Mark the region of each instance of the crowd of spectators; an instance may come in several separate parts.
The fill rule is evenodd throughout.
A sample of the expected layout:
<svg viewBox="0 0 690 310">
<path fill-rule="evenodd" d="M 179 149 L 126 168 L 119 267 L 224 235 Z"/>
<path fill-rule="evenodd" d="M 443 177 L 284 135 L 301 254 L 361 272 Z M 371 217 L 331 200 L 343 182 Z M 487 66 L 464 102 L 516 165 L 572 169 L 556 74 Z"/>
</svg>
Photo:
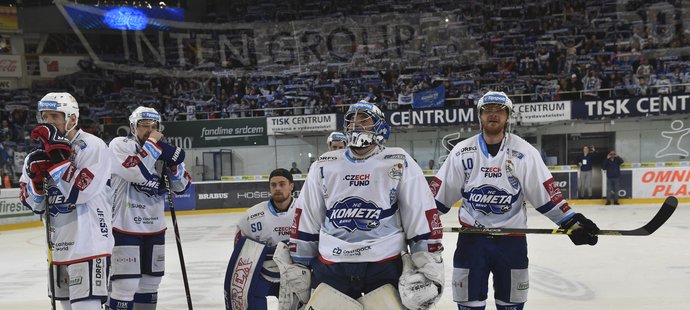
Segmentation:
<svg viewBox="0 0 690 310">
<path fill-rule="evenodd" d="M 34 84 L 32 89 L 0 92 L 5 108 L 1 111 L 0 158 L 4 171 L 17 172 L 14 158 L 28 147 L 25 137 L 34 121 L 35 102 L 47 91 L 62 90 L 72 93 L 80 102 L 83 118 L 91 118 L 96 123 L 125 123 L 128 112 L 140 105 L 150 106 L 162 112 L 166 120 L 186 120 L 328 113 L 342 111 L 350 103 L 363 99 L 375 102 L 384 110 L 409 109 L 398 102 L 400 96 L 445 85 L 447 107 L 470 107 L 481 94 L 488 90 L 505 91 L 517 102 L 603 98 L 670 94 L 690 91 L 689 33 L 678 18 L 664 10 L 650 9 L 654 2 L 626 1 L 622 7 L 617 1 L 524 1 L 519 5 L 504 0 L 484 1 L 327 1 L 234 1 L 231 10 L 209 14 L 205 21 L 270 22 L 337 17 L 358 14 L 448 12 L 451 21 L 465 23 L 478 47 L 479 61 L 458 60 L 444 63 L 420 61 L 418 66 L 392 67 L 381 63 L 367 67 L 341 67 L 304 72 L 298 70 L 276 73 L 256 72 L 243 75 L 219 75 L 200 77 L 174 77 L 108 70 L 83 61 L 81 72 Z M 640 18 L 625 18 L 630 11 Z M 45 51 L 52 51 L 50 40 Z M 665 1 L 670 5 L 681 5 L 672 1 Z"/>
</svg>

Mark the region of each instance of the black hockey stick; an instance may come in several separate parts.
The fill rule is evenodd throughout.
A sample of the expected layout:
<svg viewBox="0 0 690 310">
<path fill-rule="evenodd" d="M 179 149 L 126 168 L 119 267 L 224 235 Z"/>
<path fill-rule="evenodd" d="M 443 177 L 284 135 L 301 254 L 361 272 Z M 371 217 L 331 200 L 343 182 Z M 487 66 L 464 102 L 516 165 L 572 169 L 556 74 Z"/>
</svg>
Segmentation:
<svg viewBox="0 0 690 310">
<path fill-rule="evenodd" d="M 667 221 L 676 209 L 678 202 L 677 197 L 668 196 L 657 213 L 647 224 L 639 228 L 631 230 L 600 230 L 596 235 L 631 236 L 646 236 L 653 233 Z M 562 229 L 558 228 L 554 229 L 522 228 L 487 228 L 465 227 L 444 227 L 443 232 L 450 232 L 472 234 L 488 234 L 492 235 L 507 234 L 542 234 L 565 235 L 571 235 L 573 230 L 569 229 Z"/>
<path fill-rule="evenodd" d="M 188 308 L 189 310 L 193 309 L 191 296 L 190 292 L 189 285 L 181 242 L 173 201 L 172 192 L 170 185 L 170 171 L 169 167 L 165 166 L 163 168 L 163 174 L 165 185 L 167 189 L 167 197 L 171 215 L 175 236 L 181 267 L 182 274 Z"/>
<path fill-rule="evenodd" d="M 52 246 L 50 234 L 50 228 L 51 224 L 50 215 L 50 197 L 48 193 L 47 179 L 43 179 L 43 183 L 44 197 L 46 201 L 44 213 L 45 219 L 46 237 L 48 248 L 47 254 L 49 277 L 49 283 L 51 303 L 51 309 L 56 310 L 55 287 L 54 265 L 53 263 Z"/>
</svg>

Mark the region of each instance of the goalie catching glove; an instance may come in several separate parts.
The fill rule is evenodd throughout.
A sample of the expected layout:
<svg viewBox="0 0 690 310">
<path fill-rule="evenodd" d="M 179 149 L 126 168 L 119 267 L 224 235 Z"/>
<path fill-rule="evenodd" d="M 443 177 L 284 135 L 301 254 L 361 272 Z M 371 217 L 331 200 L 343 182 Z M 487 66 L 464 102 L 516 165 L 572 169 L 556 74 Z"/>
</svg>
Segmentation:
<svg viewBox="0 0 690 310">
<path fill-rule="evenodd" d="M 415 310 L 420 309 L 428 309 L 440 299 L 443 292 L 444 282 L 444 267 L 441 253 L 417 252 L 411 255 L 408 253 L 402 254 L 403 270 L 399 283 L 399 291 L 402 302 L 405 307 Z"/>
<path fill-rule="evenodd" d="M 293 263 L 289 253 L 288 246 L 282 242 L 278 242 L 273 258 L 280 272 L 279 307 L 280 310 L 297 310 L 301 305 L 306 305 L 309 300 L 311 292 L 311 272 L 309 268 L 302 265 Z"/>
</svg>

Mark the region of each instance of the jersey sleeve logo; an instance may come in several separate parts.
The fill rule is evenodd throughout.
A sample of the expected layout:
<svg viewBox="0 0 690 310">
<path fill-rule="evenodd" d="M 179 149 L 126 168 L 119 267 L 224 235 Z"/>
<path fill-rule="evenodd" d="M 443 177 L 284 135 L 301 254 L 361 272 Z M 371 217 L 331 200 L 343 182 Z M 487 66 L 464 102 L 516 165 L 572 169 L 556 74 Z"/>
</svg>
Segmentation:
<svg viewBox="0 0 690 310">
<path fill-rule="evenodd" d="M 80 191 L 84 191 L 91 183 L 94 177 L 93 173 L 91 173 L 86 167 L 79 172 L 75 182 L 75 185 Z"/>
<path fill-rule="evenodd" d="M 374 202 L 365 200 L 359 197 L 348 197 L 336 203 L 334 207 L 327 211 L 328 220 L 336 227 L 345 229 L 349 232 L 353 232 L 354 230 L 369 231 L 380 226 L 380 217 L 382 210 Z"/>
<path fill-rule="evenodd" d="M 438 177 L 434 177 L 429 184 L 429 186 L 433 195 L 436 196 L 442 184 L 442 182 Z"/>
<path fill-rule="evenodd" d="M 513 195 L 503 190 L 490 185 L 483 185 L 477 188 L 473 188 L 467 195 L 467 200 L 472 208 L 484 214 L 503 214 L 509 212 L 512 208 L 513 204 L 517 201 L 518 195 Z"/>
<path fill-rule="evenodd" d="M 138 156 L 129 156 L 123 161 L 122 166 L 126 168 L 130 168 L 138 165 L 141 161 Z"/>
</svg>

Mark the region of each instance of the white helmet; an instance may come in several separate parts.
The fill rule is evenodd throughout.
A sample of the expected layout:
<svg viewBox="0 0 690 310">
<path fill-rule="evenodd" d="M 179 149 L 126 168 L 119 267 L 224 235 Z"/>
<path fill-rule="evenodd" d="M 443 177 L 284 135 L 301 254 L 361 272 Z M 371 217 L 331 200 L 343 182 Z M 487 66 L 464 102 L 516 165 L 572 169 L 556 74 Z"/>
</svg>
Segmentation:
<svg viewBox="0 0 690 310">
<path fill-rule="evenodd" d="M 510 118 L 513 114 L 513 105 L 512 101 L 504 92 L 494 91 L 489 91 L 482 96 L 477 102 L 477 109 L 480 116 L 485 105 L 501 105 L 507 108 L 508 115 L 508 119 L 505 130 L 509 131 L 511 126 Z M 481 118 L 479 118 L 480 130 L 482 126 L 481 122 Z"/>
<path fill-rule="evenodd" d="M 144 120 L 151 120 L 156 122 L 160 127 L 161 118 L 159 113 L 155 109 L 147 107 L 141 106 L 135 109 L 129 117 L 130 128 L 131 132 L 136 139 L 138 139 L 138 137 L 136 129 L 139 121 Z"/>
<path fill-rule="evenodd" d="M 390 126 L 386 123 L 384 114 L 378 107 L 371 103 L 364 101 L 360 101 L 350 106 L 344 117 L 345 133 L 348 139 L 347 143 L 349 147 L 366 147 L 375 143 L 379 145 L 383 145 L 390 134 Z M 361 113 L 366 115 L 373 120 L 373 126 L 368 130 L 363 130 L 356 128 L 352 125 L 356 115 Z"/>
<path fill-rule="evenodd" d="M 340 132 L 335 131 L 331 133 L 330 133 L 327 139 L 327 143 L 329 147 L 333 141 L 341 141 L 345 143 L 346 146 L 347 144 L 347 139 L 346 135 Z"/>
<path fill-rule="evenodd" d="M 37 111 L 38 111 L 37 119 L 39 123 L 43 123 L 42 112 L 45 111 L 53 111 L 62 112 L 65 116 L 65 135 L 66 137 L 68 132 L 76 128 L 79 117 L 79 110 L 78 103 L 74 97 L 70 94 L 65 92 L 52 92 L 45 95 L 38 103 Z M 76 115 L 77 121 L 71 128 L 67 129 L 67 123 L 72 115 Z"/>
</svg>

